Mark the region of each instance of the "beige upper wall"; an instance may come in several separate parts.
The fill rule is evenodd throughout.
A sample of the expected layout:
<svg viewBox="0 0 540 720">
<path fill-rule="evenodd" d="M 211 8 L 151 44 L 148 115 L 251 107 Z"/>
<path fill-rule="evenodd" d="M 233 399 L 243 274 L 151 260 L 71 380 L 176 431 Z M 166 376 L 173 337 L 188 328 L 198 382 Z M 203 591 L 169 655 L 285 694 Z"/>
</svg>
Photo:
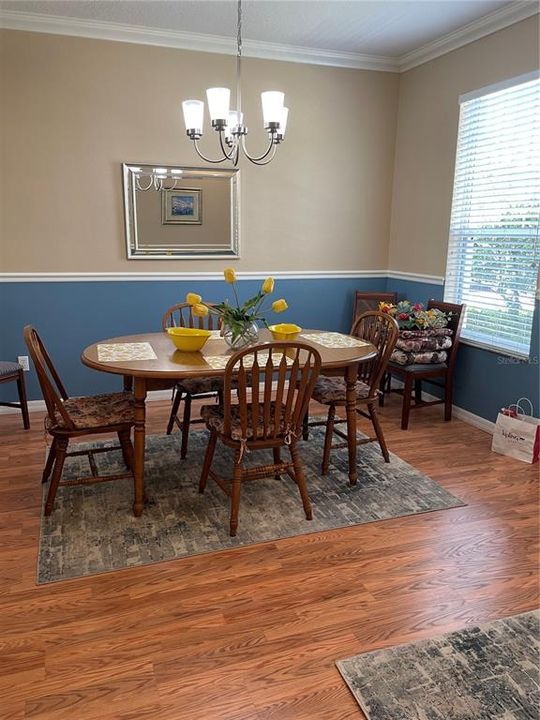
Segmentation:
<svg viewBox="0 0 540 720">
<path fill-rule="evenodd" d="M 458 98 L 463 93 L 534 70 L 539 64 L 539 34 L 538 15 L 486 37 L 401 75 L 400 86 L 393 197 L 389 255 L 389 269 L 437 275 L 445 274 L 459 112 Z"/>
<path fill-rule="evenodd" d="M 235 61 L 232 57 L 131 44 L 3 30 L 1 36 L 1 105 L 3 115 L 2 209 L 0 272 L 199 271 L 221 269 L 223 261 L 128 261 L 125 254 L 120 165 L 123 161 L 200 165 L 184 132 L 179 103 L 183 98 L 202 97 L 205 87 L 234 84 Z M 243 85 L 250 148 L 260 153 L 265 141 L 260 114 L 259 93 L 265 89 L 284 89 L 290 109 L 288 137 L 273 163 L 263 169 L 242 163 L 242 257 L 234 266 L 241 271 L 379 269 L 387 267 L 387 256 L 399 77 L 394 74 L 245 59 Z M 208 154 L 216 149 L 213 141 L 202 143 Z"/>
</svg>

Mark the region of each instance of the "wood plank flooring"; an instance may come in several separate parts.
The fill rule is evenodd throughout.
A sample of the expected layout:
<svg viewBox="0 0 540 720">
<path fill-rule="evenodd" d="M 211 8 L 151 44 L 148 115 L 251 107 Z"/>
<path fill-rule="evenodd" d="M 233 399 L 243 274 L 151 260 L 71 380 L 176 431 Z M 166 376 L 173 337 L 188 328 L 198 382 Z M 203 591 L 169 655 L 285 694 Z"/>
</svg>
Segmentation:
<svg viewBox="0 0 540 720">
<path fill-rule="evenodd" d="M 335 659 L 368 650 L 403 643 L 538 607 L 537 558 L 538 545 L 537 468 L 490 453 L 490 436 L 461 422 L 442 423 L 440 407 L 414 413 L 409 432 L 399 430 L 399 399 L 393 396 L 381 414 L 390 449 L 467 502 L 467 507 L 385 521 L 42 586 L 35 585 L 41 473 L 44 456 L 42 414 L 31 414 L 32 431 L 24 433 L 18 415 L 0 415 L 0 717 L 5 720 L 361 720 L 363 716 L 334 667 Z M 149 431 L 163 432 L 168 414 L 168 402 L 150 404 Z"/>
</svg>

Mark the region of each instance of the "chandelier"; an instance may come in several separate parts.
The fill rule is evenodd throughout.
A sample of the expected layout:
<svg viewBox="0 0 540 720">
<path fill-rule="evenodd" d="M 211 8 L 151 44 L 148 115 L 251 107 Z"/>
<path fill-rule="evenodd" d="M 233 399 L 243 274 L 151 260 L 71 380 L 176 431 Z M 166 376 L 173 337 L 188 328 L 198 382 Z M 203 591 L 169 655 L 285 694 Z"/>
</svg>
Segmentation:
<svg viewBox="0 0 540 720">
<path fill-rule="evenodd" d="M 182 106 L 187 136 L 193 141 L 195 149 L 200 158 L 209 163 L 218 163 L 230 161 L 236 166 L 238 163 L 241 149 L 247 159 L 258 166 L 268 164 L 274 157 L 278 145 L 284 140 L 288 114 L 288 108 L 284 106 L 284 92 L 268 91 L 261 93 L 263 125 L 268 134 L 268 145 L 266 151 L 258 156 L 250 155 L 246 148 L 246 136 L 249 130 L 243 123 L 243 115 L 241 107 L 242 18 L 241 0 L 238 0 L 237 19 L 236 91 L 236 109 L 230 110 L 230 89 L 215 87 L 206 90 L 209 111 L 212 127 L 218 133 L 221 156 L 217 159 L 210 159 L 201 152 L 198 142 L 203 135 L 204 101 L 191 99 L 183 101 Z"/>
</svg>

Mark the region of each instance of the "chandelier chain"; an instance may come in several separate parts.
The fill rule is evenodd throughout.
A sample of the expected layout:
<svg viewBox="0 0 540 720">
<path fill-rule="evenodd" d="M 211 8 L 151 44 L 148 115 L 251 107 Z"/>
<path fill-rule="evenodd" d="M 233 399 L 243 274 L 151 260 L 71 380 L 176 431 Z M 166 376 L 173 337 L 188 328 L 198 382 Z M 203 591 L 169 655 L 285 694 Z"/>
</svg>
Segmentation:
<svg viewBox="0 0 540 720">
<path fill-rule="evenodd" d="M 237 56 L 236 101 L 236 109 L 239 114 L 241 111 L 241 68 L 242 52 L 243 48 L 242 43 L 242 9 L 241 0 L 238 0 L 237 13 Z M 238 119 L 240 119 L 240 115 L 238 115 Z"/>
</svg>

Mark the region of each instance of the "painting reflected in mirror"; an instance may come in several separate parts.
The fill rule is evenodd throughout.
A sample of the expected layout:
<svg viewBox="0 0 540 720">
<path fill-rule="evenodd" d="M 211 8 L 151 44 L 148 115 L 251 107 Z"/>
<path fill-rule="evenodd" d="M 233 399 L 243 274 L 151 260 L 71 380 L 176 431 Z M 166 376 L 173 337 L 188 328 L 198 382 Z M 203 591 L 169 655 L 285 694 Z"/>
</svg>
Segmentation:
<svg viewBox="0 0 540 720">
<path fill-rule="evenodd" d="M 125 227 L 128 259 L 208 258 L 239 257 L 239 217 L 238 206 L 239 184 L 239 169 L 192 168 L 155 164 L 149 165 L 124 163 L 123 167 Z"/>
</svg>

